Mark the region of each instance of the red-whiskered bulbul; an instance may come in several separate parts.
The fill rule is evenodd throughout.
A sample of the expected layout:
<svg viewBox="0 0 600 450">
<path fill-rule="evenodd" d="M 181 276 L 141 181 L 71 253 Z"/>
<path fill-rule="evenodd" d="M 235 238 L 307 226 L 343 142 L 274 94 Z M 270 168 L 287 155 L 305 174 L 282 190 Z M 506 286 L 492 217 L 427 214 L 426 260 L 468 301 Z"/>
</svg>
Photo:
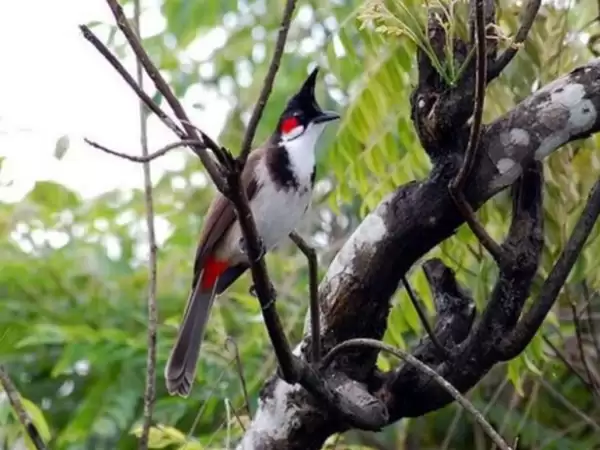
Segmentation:
<svg viewBox="0 0 600 450">
<path fill-rule="evenodd" d="M 265 144 L 250 153 L 241 176 L 264 251 L 269 251 L 293 231 L 304 215 L 310 204 L 315 177 L 315 151 L 317 142 L 327 124 L 340 117 L 337 113 L 322 110 L 317 103 L 314 94 L 318 66 L 310 74 L 296 95 L 290 99 L 277 124 L 277 128 Z M 229 200 L 218 192 L 210 205 L 206 215 L 195 258 L 191 291 L 175 343 L 165 368 L 166 387 L 169 393 L 188 397 L 195 376 L 201 343 L 215 296 L 222 293 L 250 267 L 238 221 L 233 207 Z"/>
</svg>

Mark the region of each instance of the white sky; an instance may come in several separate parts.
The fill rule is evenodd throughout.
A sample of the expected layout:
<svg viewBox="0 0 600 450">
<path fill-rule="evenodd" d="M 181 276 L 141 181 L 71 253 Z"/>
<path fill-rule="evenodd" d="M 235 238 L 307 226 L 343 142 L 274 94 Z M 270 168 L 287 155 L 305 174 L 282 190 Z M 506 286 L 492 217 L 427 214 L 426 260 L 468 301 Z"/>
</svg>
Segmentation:
<svg viewBox="0 0 600 450">
<path fill-rule="evenodd" d="M 112 68 L 81 35 L 78 25 L 98 21 L 114 23 L 105 0 L 7 0 L 0 2 L 0 59 L 2 66 L 0 73 L 0 155 L 6 158 L 0 170 L 0 201 L 17 201 L 31 189 L 35 180 L 45 179 L 57 181 L 79 191 L 86 198 L 117 187 L 125 188 L 142 185 L 142 166 L 104 154 L 86 145 L 81 139 L 88 137 L 119 151 L 140 154 L 137 97 Z M 192 120 L 215 138 L 223 125 L 229 105 L 215 94 L 197 88 L 183 102 Z M 159 122 L 150 118 L 150 151 L 176 139 L 174 135 Z M 156 9 L 156 0 L 142 2 L 150 11 L 142 17 L 142 31 L 163 28 L 162 19 Z M 182 166 L 181 153 L 188 150 L 179 150 L 153 162 L 153 180 L 165 168 Z M 66 133 L 70 137 L 70 147 L 64 158 L 59 161 L 54 156 L 56 140 Z M 210 102 L 210 112 L 194 109 L 188 106 L 201 99 Z M 130 59 L 125 66 L 134 74 L 134 64 Z M 105 34 L 96 28 L 95 32 L 104 40 Z"/>
</svg>

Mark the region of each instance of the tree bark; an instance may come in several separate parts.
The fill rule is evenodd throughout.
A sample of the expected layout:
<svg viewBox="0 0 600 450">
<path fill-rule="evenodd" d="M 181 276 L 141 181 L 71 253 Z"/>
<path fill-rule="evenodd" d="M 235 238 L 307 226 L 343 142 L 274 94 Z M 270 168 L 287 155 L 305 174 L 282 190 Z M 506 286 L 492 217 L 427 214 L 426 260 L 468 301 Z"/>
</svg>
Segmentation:
<svg viewBox="0 0 600 450">
<path fill-rule="evenodd" d="M 503 338 L 519 327 L 519 318 L 538 264 L 543 238 L 541 215 L 542 182 L 540 161 L 568 142 L 586 137 L 600 130 L 600 60 L 593 60 L 532 94 L 507 114 L 483 128 L 474 168 L 467 181 L 467 199 L 475 210 L 497 193 L 513 184 L 513 220 L 509 234 L 502 246 L 512 262 L 502 270 L 486 308 L 474 324 L 474 304 L 468 293 L 457 284 L 452 272 L 437 259 L 424 264 L 436 299 L 437 317 L 435 333 L 451 352 L 449 360 L 440 361 L 439 354 L 426 337 L 412 354 L 432 367 L 462 392 L 469 390 L 497 363 L 508 359 L 507 344 Z M 434 165 L 429 177 L 425 181 L 408 183 L 387 196 L 361 223 L 334 259 L 319 287 L 321 314 L 321 344 L 325 352 L 346 339 L 361 337 L 380 339 L 385 332 L 391 299 L 402 277 L 419 258 L 453 234 L 464 221 L 448 194 L 448 185 L 460 166 L 468 132 L 467 121 L 472 112 L 472 77 L 466 76 L 464 83 L 451 90 L 441 88 L 423 55 L 419 59 L 420 82 L 412 97 L 414 122 L 422 142 Z M 347 430 L 348 426 L 298 385 L 289 385 L 274 375 L 265 384 L 260 394 L 258 411 L 239 445 L 239 449 L 319 449 L 330 434 Z M 380 373 L 375 366 L 377 351 L 358 348 L 341 354 L 322 374 L 332 386 L 336 378 L 345 378 L 339 389 L 351 389 L 367 403 L 382 402 L 388 410 L 390 424 L 404 417 L 415 417 L 445 406 L 452 399 L 426 376 L 403 363 L 389 373 Z M 307 360 L 310 340 L 308 335 L 293 352 Z M 538 308 L 531 311 L 538 314 L 538 327 L 550 308 Z M 521 333 L 519 347 L 521 351 L 533 336 L 530 332 L 525 341 Z M 593 224 L 598 216 L 592 211 L 586 220 Z M 561 268 L 567 274 L 571 266 Z"/>
</svg>

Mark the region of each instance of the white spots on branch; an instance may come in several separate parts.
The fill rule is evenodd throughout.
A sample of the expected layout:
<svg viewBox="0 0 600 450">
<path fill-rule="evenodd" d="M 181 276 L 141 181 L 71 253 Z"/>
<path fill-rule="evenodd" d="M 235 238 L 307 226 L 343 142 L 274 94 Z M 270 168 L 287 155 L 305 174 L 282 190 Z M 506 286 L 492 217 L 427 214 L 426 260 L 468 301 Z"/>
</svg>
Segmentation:
<svg viewBox="0 0 600 450">
<path fill-rule="evenodd" d="M 300 426 L 298 415 L 299 407 L 294 403 L 293 398 L 296 393 L 302 389 L 299 384 L 291 385 L 277 378 L 273 391 L 273 396 L 265 399 L 259 399 L 258 408 L 249 428 L 245 433 L 243 438 L 237 446 L 237 450 L 255 450 L 264 448 L 266 442 L 286 439 L 292 430 Z"/>
<path fill-rule="evenodd" d="M 505 156 L 499 159 L 495 164 L 498 171 L 501 175 L 504 175 L 513 169 L 520 172 L 520 166 L 516 166 L 518 161 L 512 157 L 521 149 L 528 147 L 530 143 L 530 137 L 529 132 L 521 128 L 513 128 L 509 130 L 501 132 L 499 137 Z"/>
<path fill-rule="evenodd" d="M 418 108 L 420 109 L 424 108 L 426 104 L 425 100 L 421 99 L 420 99 L 418 103 Z"/>
<path fill-rule="evenodd" d="M 374 247 L 387 233 L 387 228 L 383 218 L 387 213 L 388 204 L 391 196 L 388 196 L 379 204 L 377 208 L 366 217 L 356 229 L 338 253 L 330 265 L 324 278 L 319 287 L 319 292 L 325 287 L 329 295 L 334 294 L 337 290 L 342 279 L 345 277 L 353 275 L 355 258 L 361 253 L 372 252 Z"/>
<path fill-rule="evenodd" d="M 513 159 L 509 158 L 501 158 L 496 164 L 499 173 L 502 175 L 506 173 L 515 166 L 516 162 Z"/>
<path fill-rule="evenodd" d="M 519 128 L 512 128 L 509 133 L 509 140 L 512 145 L 524 146 L 528 146 L 530 142 L 529 134 L 526 130 Z"/>
<path fill-rule="evenodd" d="M 249 428 L 245 433 L 243 438 L 237 446 L 237 450 L 257 450 L 265 447 L 265 443 L 270 441 L 286 439 L 290 432 L 296 427 L 300 426 L 297 413 L 299 410 L 298 406 L 293 402 L 294 395 L 302 389 L 299 384 L 291 385 L 278 378 L 273 382 L 275 383 L 271 395 L 264 398 L 259 398 L 258 404 L 258 408 Z M 294 355 L 300 357 L 304 341 L 302 341 L 291 351 Z"/>
<path fill-rule="evenodd" d="M 547 156 L 566 142 L 573 136 L 584 133 L 592 128 L 597 118 L 597 111 L 591 100 L 584 98 L 586 94 L 586 89 L 584 85 L 577 83 L 568 83 L 560 82 L 549 85 L 550 100 L 539 105 L 538 116 L 542 123 L 547 123 L 554 131 L 543 140 L 535 153 L 535 158 L 539 160 Z M 567 114 L 566 121 L 560 119 L 563 114 Z"/>
</svg>

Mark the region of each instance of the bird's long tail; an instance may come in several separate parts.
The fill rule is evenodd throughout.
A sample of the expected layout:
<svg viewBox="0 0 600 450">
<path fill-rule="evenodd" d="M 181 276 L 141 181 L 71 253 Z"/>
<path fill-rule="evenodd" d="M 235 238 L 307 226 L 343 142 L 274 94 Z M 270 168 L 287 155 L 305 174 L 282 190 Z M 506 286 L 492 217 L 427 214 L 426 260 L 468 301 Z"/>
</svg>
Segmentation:
<svg viewBox="0 0 600 450">
<path fill-rule="evenodd" d="M 188 299 L 182 322 L 174 345 L 165 368 L 165 377 L 167 390 L 172 395 L 188 396 L 195 377 L 197 363 L 201 345 L 213 302 L 215 297 L 219 276 L 227 269 L 227 265 L 212 258 L 208 259 Z"/>
</svg>

